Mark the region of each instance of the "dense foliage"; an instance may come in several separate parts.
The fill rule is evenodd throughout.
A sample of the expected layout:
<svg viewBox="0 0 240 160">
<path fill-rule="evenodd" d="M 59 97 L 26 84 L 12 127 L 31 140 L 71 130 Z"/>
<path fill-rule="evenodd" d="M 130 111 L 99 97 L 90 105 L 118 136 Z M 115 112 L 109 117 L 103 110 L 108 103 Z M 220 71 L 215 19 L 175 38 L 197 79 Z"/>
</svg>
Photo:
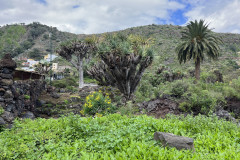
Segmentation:
<svg viewBox="0 0 240 160">
<path fill-rule="evenodd" d="M 122 116 L 118 114 L 114 114 L 98 118 L 83 118 L 72 115 L 68 117 L 64 117 L 57 119 L 37 119 L 33 121 L 29 119 L 22 121 L 17 120 L 11 130 L 7 130 L 0 133 L 0 159 L 53 159 L 82 159 L 86 160 L 103 159 L 164 159 L 162 160 L 171 159 L 240 159 L 240 148 L 239 144 L 240 128 L 235 124 L 230 122 L 219 120 L 215 117 L 210 117 L 198 116 L 194 118 L 190 116 L 185 117 L 179 117 L 171 116 L 166 119 L 155 119 L 151 117 L 143 116 L 132 117 Z M 194 138 L 195 152 L 184 150 L 179 151 L 173 148 L 163 148 L 160 143 L 153 140 L 153 135 L 155 131 L 169 132 L 177 135 L 186 136 Z"/>
<path fill-rule="evenodd" d="M 18 42 L 25 33 L 26 31 L 25 27 L 21 26 L 14 25 L 16 26 L 10 26 L 4 30 L 0 30 L 0 52 L 2 52 L 0 55 L 0 57 L 2 56 L 1 54 L 4 53 L 4 54 L 9 53 L 13 54 L 12 55 L 12 56 L 16 56 L 18 54 L 22 52 L 20 50 L 19 52 L 20 46 L 18 43 Z M 13 50 L 16 48 L 16 51 Z"/>
<path fill-rule="evenodd" d="M 199 83 L 194 83 L 194 77 L 186 77 L 181 79 L 170 81 L 166 81 L 166 77 L 169 76 L 169 71 L 168 71 L 161 74 L 152 74 L 152 72 L 148 72 L 143 78 L 142 82 L 140 84 L 139 88 L 136 93 L 136 101 L 138 102 L 147 101 L 157 97 L 168 96 L 176 101 L 180 103 L 180 107 L 183 111 L 190 112 L 198 113 L 207 114 L 214 112 L 217 107 L 226 107 L 226 99 L 234 98 L 240 100 L 240 77 L 239 77 L 228 82 L 222 82 L 216 81 L 214 75 L 210 72 L 202 72 Z M 186 75 L 186 72 L 181 74 Z M 206 79 L 211 77 L 213 79 Z"/>
</svg>

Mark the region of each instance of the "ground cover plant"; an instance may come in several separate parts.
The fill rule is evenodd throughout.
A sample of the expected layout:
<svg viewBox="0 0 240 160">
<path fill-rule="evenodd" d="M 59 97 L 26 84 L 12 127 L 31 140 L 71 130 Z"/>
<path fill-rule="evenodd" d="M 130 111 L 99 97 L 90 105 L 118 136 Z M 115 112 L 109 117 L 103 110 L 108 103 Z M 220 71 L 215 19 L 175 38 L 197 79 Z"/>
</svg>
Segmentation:
<svg viewBox="0 0 240 160">
<path fill-rule="evenodd" d="M 64 159 L 82 159 L 86 160 L 103 159 L 153 159 L 216 159 L 220 160 L 227 159 L 240 159 L 240 128 L 234 123 L 222 120 L 219 120 L 215 117 L 206 117 L 201 115 L 194 117 L 190 116 L 184 117 L 169 116 L 165 119 L 157 119 L 143 115 L 141 116 L 133 116 L 129 117 L 118 114 L 112 114 L 106 116 L 94 118 L 90 117 L 87 118 L 73 115 L 56 119 L 40 119 L 33 120 L 27 119 L 23 121 L 16 120 L 14 126 L 11 130 L 6 130 L 0 133 L 0 159 Z M 174 148 L 163 148 L 160 143 L 153 140 L 153 135 L 155 131 L 168 132 L 178 135 L 191 137 L 195 139 L 195 152 L 187 150 L 183 150 L 179 151 Z"/>
</svg>

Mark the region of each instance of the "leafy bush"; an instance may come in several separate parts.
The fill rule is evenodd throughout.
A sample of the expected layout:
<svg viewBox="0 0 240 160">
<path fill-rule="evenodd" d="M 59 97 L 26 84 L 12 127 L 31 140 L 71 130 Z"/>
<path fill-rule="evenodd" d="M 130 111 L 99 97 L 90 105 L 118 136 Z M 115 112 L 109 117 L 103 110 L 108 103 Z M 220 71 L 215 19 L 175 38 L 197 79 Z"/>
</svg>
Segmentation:
<svg viewBox="0 0 240 160">
<path fill-rule="evenodd" d="M 65 105 L 67 105 L 71 103 L 67 100 L 64 100 Z"/>
<path fill-rule="evenodd" d="M 200 77 L 201 81 L 208 83 L 211 83 L 216 81 L 216 77 L 213 73 L 209 72 L 201 72 L 201 73 Z"/>
<path fill-rule="evenodd" d="M 33 121 L 29 119 L 22 121 L 16 120 L 11 130 L 6 130 L 0 133 L 0 159 L 38 159 L 51 160 L 56 159 L 60 160 L 73 159 L 87 160 L 108 159 L 127 159 L 131 160 L 140 159 L 176 160 L 187 159 L 206 160 L 240 159 L 240 148 L 239 141 L 240 129 L 236 124 L 213 117 L 198 116 L 194 117 L 189 116 L 185 117 L 180 117 L 170 116 L 165 119 L 155 119 L 151 117 L 143 116 L 130 117 L 114 114 L 98 118 L 86 118 L 73 115 L 56 119 L 37 119 Z M 190 137 L 194 139 L 195 152 L 187 150 L 177 150 L 174 148 L 163 148 L 160 143 L 153 140 L 153 135 L 156 131 L 173 133 L 177 135 Z"/>
<path fill-rule="evenodd" d="M 107 113 L 111 113 L 115 111 L 115 107 L 111 104 L 111 100 L 108 94 L 105 96 L 100 92 L 94 92 L 90 94 L 86 97 L 85 103 L 81 112 L 81 114 L 94 115 L 101 116 Z"/>
<path fill-rule="evenodd" d="M 55 80 L 57 81 L 53 81 L 52 84 L 54 87 L 61 88 L 66 88 L 66 86 L 67 86 L 65 82 L 61 80 Z"/>
<path fill-rule="evenodd" d="M 172 95 L 173 95 L 177 97 L 181 97 L 187 90 L 189 86 L 188 87 L 188 83 L 185 82 L 180 80 L 178 80 L 174 83 L 173 83 L 171 91 Z"/>
<path fill-rule="evenodd" d="M 24 95 L 24 99 L 30 99 L 30 96 L 28 95 Z"/>
<path fill-rule="evenodd" d="M 126 103 L 127 104 L 122 106 L 118 109 L 118 113 L 119 112 L 123 115 L 131 115 L 136 113 L 139 112 L 139 108 L 135 103 L 135 105 L 131 102 L 133 101 L 129 101 Z"/>
<path fill-rule="evenodd" d="M 109 86 L 104 86 L 100 87 L 98 92 L 100 92 L 104 95 L 102 96 L 109 96 L 112 101 L 111 103 L 113 104 L 120 105 L 122 104 L 122 95 L 121 93 L 117 88 Z"/>
<path fill-rule="evenodd" d="M 56 80 L 52 82 L 52 84 L 54 87 L 61 88 L 65 88 L 69 86 L 69 87 L 76 86 L 74 87 L 78 86 L 77 80 L 73 77 L 68 77 L 60 80 Z"/>
<path fill-rule="evenodd" d="M 190 104 L 187 102 L 183 102 L 179 104 L 179 109 L 184 112 L 190 112 L 191 110 L 191 104 Z"/>
<path fill-rule="evenodd" d="M 70 91 L 75 92 L 79 90 L 76 88 L 77 87 L 72 86 L 67 86 L 66 89 L 68 89 Z"/>
<path fill-rule="evenodd" d="M 236 91 L 235 94 L 236 92 L 236 97 L 240 99 L 240 93 L 239 95 L 240 91 L 240 77 L 239 75 L 238 79 L 233 79 L 231 83 L 230 81 L 230 86 L 236 90 Z"/>
<path fill-rule="evenodd" d="M 215 107 L 219 104 L 221 104 L 225 102 L 224 95 L 223 97 L 222 93 L 217 92 L 208 88 L 210 86 L 201 82 L 200 84 L 194 85 L 191 86 L 188 91 L 183 95 L 187 101 L 191 106 L 191 110 L 194 112 L 205 114 L 207 114 L 212 111 L 214 111 Z"/>
<path fill-rule="evenodd" d="M 153 87 L 154 88 L 148 80 L 142 80 L 140 83 L 139 87 L 138 87 L 135 96 L 136 94 L 136 101 L 138 102 L 147 101 L 151 99 L 152 98 L 154 98 L 154 91 Z"/>
</svg>

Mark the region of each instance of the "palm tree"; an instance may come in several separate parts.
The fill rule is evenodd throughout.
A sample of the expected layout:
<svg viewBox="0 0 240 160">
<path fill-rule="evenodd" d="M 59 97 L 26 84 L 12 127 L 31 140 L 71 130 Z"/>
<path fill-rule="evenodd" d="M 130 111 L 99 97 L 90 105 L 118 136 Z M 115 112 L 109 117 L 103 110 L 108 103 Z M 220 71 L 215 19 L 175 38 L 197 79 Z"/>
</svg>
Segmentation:
<svg viewBox="0 0 240 160">
<path fill-rule="evenodd" d="M 182 37 L 183 43 L 180 44 L 176 49 L 176 51 L 178 55 L 178 59 L 180 63 L 180 65 L 183 61 L 184 63 L 188 60 L 193 59 L 195 63 L 195 76 L 198 81 L 200 77 L 200 63 L 204 60 L 205 56 L 205 53 L 209 58 L 216 59 L 219 55 L 219 49 L 220 51 L 219 44 L 223 43 L 222 42 L 220 38 L 215 36 L 209 27 L 209 24 L 206 24 L 203 19 L 198 22 L 196 19 L 193 23 L 191 20 L 187 26 L 186 25 L 187 29 L 182 32 Z"/>
</svg>

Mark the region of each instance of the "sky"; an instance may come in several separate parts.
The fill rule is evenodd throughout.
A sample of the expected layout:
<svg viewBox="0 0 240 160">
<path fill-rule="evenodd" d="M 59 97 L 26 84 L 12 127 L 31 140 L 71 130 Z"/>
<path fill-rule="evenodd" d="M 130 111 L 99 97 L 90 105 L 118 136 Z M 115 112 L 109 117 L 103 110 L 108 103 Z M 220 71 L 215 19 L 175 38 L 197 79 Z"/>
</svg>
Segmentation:
<svg viewBox="0 0 240 160">
<path fill-rule="evenodd" d="M 152 24 L 166 24 L 179 25 L 183 26 L 189 23 L 189 21 L 203 19 L 210 24 L 210 28 L 217 32 L 240 33 L 240 0 L 0 0 L 0 27 L 7 24 L 24 23 L 28 24 L 33 22 L 37 22 L 58 28 L 59 30 L 78 34 L 90 34 L 108 32 L 126 29 L 127 28 Z"/>
</svg>

